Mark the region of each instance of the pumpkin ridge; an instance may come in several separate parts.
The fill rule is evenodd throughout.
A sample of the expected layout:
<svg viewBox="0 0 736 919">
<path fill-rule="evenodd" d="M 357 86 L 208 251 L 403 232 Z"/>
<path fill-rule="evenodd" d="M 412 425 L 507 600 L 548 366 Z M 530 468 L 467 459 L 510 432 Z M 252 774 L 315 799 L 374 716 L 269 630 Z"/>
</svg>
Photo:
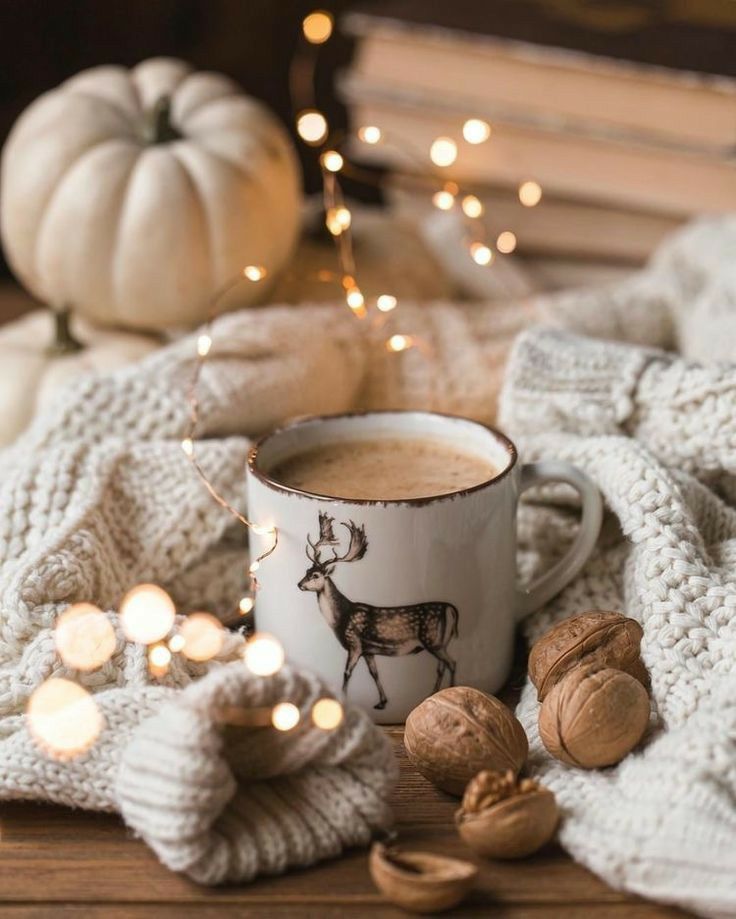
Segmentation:
<svg viewBox="0 0 736 919">
<path fill-rule="evenodd" d="M 102 105 L 119 116 L 120 116 L 125 126 L 129 128 L 131 140 L 135 139 L 135 135 L 134 126 L 132 122 L 129 113 L 119 106 L 113 104 L 110 100 L 105 97 L 96 95 L 90 91 L 73 88 L 64 91 L 66 95 L 72 96 L 98 104 Z"/>
<path fill-rule="evenodd" d="M 185 123 L 187 119 L 195 117 L 200 111 L 213 103 L 223 100 L 232 100 L 238 98 L 242 95 L 242 90 L 234 81 L 230 81 L 231 87 L 220 95 L 202 100 L 192 108 L 177 112 L 178 123 L 182 126 L 182 130 L 185 130 Z M 197 79 L 202 74 L 195 72 L 189 74 L 176 88 L 171 94 L 172 102 L 172 109 L 177 107 L 176 94 L 184 89 L 188 81 Z"/>
<path fill-rule="evenodd" d="M 32 273 L 37 279 L 40 275 L 39 268 L 39 247 L 44 237 L 45 225 L 55 198 L 59 193 L 65 182 L 75 169 L 88 157 L 99 152 L 101 148 L 111 145 L 125 145 L 126 141 L 115 136 L 101 141 L 97 139 L 87 147 L 66 167 L 50 190 L 47 198 L 40 210 L 40 217 L 34 232 L 34 245 L 32 263 Z M 56 305 L 52 298 L 48 298 L 51 306 Z"/>
<path fill-rule="evenodd" d="M 180 145 L 173 144 L 168 151 L 178 163 L 189 183 L 206 228 L 207 250 L 207 262 L 209 266 L 209 285 L 213 292 L 222 281 L 217 280 L 215 268 L 216 254 L 213 249 L 213 238 L 214 234 L 212 218 L 206 202 L 206 197 L 198 182 L 196 177 L 186 161 L 180 154 Z"/>
<path fill-rule="evenodd" d="M 116 268 L 116 263 L 120 249 L 119 242 L 123 225 L 123 217 L 127 199 L 130 191 L 132 177 L 141 160 L 142 156 L 138 154 L 132 162 L 122 189 L 116 212 L 117 218 L 115 224 L 113 244 L 111 250 L 111 258 L 109 267 L 110 287 L 114 307 L 112 311 L 117 320 L 124 319 L 124 311 L 121 307 L 121 298 L 118 291 L 118 272 Z"/>
</svg>

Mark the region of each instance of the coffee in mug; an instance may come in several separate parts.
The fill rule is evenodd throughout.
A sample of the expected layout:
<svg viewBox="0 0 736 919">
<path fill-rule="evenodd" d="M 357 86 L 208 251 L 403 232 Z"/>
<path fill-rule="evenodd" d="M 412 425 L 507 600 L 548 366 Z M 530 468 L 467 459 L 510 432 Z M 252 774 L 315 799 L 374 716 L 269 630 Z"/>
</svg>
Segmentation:
<svg viewBox="0 0 736 919">
<path fill-rule="evenodd" d="M 257 524 L 278 529 L 278 548 L 260 564 L 254 626 L 279 638 L 290 661 L 316 672 L 382 723 L 399 723 L 424 698 L 446 685 L 463 684 L 493 693 L 503 685 L 512 664 L 515 622 L 553 597 L 578 573 L 596 544 L 602 516 L 601 496 L 589 478 L 573 466 L 553 460 L 520 465 L 515 445 L 503 434 L 470 420 L 425 412 L 377 412 L 301 420 L 267 435 L 253 446 L 248 457 L 248 514 Z M 527 488 L 550 481 L 568 482 L 581 494 L 582 518 L 579 532 L 569 551 L 548 571 L 522 590 L 516 582 L 516 512 L 520 494 Z M 251 553 L 254 558 L 266 548 L 262 536 L 251 532 Z"/>
<path fill-rule="evenodd" d="M 373 500 L 397 500 L 446 494 L 473 486 L 494 477 L 499 471 L 487 457 L 467 452 L 448 442 L 437 438 L 397 437 L 377 438 L 357 440 L 343 440 L 317 446 L 288 458 L 274 467 L 271 473 L 274 479 L 290 487 L 337 498 Z"/>
</svg>

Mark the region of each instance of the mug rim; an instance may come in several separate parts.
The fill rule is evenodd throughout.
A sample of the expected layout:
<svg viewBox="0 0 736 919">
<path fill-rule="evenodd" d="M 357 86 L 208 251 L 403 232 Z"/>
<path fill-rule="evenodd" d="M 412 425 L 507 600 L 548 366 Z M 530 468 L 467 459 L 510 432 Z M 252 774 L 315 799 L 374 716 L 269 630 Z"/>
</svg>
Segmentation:
<svg viewBox="0 0 736 919">
<path fill-rule="evenodd" d="M 340 413 L 304 416 L 274 428 L 256 439 L 248 451 L 247 470 L 253 477 L 266 486 L 279 492 L 336 503 L 354 505 L 403 505 L 420 506 L 446 499 L 462 497 L 498 483 L 509 475 L 516 465 L 518 458 L 517 448 L 508 436 L 494 427 L 464 416 L 426 410 L 394 409 L 344 412 Z M 469 487 L 427 496 L 383 499 L 347 498 L 310 491 L 287 485 L 257 467 L 259 452 L 268 441 L 296 428 L 316 422 L 338 420 L 342 418 L 365 418 L 389 415 L 408 415 L 436 417 L 450 421 L 461 421 L 480 428 L 494 436 L 506 449 L 509 455 L 509 463 L 495 475 Z"/>
</svg>

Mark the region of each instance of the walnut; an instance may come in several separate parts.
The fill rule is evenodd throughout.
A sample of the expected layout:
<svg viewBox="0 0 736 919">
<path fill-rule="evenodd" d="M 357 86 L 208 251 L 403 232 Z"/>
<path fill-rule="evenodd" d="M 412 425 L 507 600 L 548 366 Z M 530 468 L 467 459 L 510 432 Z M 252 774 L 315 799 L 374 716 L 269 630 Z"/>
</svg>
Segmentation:
<svg viewBox="0 0 736 919">
<path fill-rule="evenodd" d="M 483 769 L 518 773 L 526 759 L 528 748 L 527 738 L 521 725 L 509 709 L 497 699 L 478 690 L 467 687 L 452 687 L 440 691 L 424 701 L 411 712 L 406 721 L 404 743 L 409 759 L 424 776 L 444 791 L 457 796 L 461 796 L 468 781 Z"/>
<path fill-rule="evenodd" d="M 615 764 L 625 757 L 640 741 L 648 725 L 650 710 L 649 696 L 641 683 L 623 671 L 591 665 L 577 668 L 566 675 L 549 693 L 542 704 L 539 715 L 539 732 L 545 747 L 556 759 L 583 768 L 596 768 Z"/>
<path fill-rule="evenodd" d="M 422 852 L 398 850 L 377 842 L 372 848 L 369 859 L 369 870 L 373 881 L 386 898 L 407 911 L 421 913 L 434 913 L 449 909 L 459 904 L 472 887 L 479 869 L 473 864 L 459 859 Z"/>
<path fill-rule="evenodd" d="M 501 773 L 486 770 L 478 774 L 468 785 L 461 806 L 455 817 L 459 833 L 465 842 L 480 855 L 497 859 L 523 858 L 536 852 L 553 837 L 558 823 L 559 815 L 554 794 L 529 778 L 518 780 L 513 772 Z"/>
<path fill-rule="evenodd" d="M 624 671 L 638 680 L 647 689 L 649 685 L 649 676 L 640 656 L 640 644 L 643 632 L 639 623 L 616 612 L 591 611 L 559 623 L 533 645 L 528 664 L 529 675 L 538 692 L 539 701 L 543 701 L 551 689 L 572 669 L 580 664 L 595 664 Z"/>
</svg>

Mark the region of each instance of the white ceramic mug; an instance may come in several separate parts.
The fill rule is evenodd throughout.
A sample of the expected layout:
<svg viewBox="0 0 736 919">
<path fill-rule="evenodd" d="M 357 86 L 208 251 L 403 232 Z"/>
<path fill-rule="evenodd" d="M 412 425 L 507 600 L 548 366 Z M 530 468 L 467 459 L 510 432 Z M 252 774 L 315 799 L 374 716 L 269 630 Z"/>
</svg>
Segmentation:
<svg viewBox="0 0 736 919">
<path fill-rule="evenodd" d="M 288 660 L 315 671 L 354 702 L 372 711 L 379 723 L 399 723 L 426 696 L 453 683 L 493 692 L 502 686 L 511 668 L 515 622 L 553 597 L 579 572 L 595 546 L 602 518 L 602 498 L 591 480 L 575 467 L 557 460 L 519 465 L 515 445 L 504 435 L 468 419 L 423 412 L 379 412 L 303 419 L 264 436 L 251 450 L 248 461 L 248 514 L 254 522 L 278 528 L 278 549 L 261 564 L 255 612 L 256 629 L 275 635 L 283 644 Z M 310 493 L 278 483 L 269 473 L 281 461 L 309 449 L 345 439 L 388 437 L 433 438 L 490 460 L 498 472 L 492 479 L 465 490 L 429 498 L 381 501 L 344 499 Z M 519 495 L 531 486 L 550 481 L 572 484 L 582 498 L 582 521 L 576 540 L 565 556 L 523 592 L 517 587 L 516 514 Z M 252 557 L 264 550 L 263 537 L 251 535 Z"/>
</svg>

